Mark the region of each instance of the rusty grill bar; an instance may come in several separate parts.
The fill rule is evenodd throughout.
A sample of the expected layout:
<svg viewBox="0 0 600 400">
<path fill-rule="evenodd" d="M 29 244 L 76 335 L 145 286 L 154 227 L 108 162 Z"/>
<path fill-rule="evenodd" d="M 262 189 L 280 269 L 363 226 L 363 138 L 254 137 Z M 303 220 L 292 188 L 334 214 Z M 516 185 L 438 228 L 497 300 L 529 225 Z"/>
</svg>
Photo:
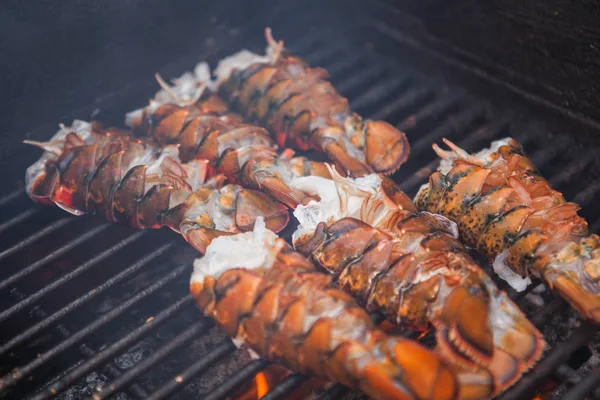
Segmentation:
<svg viewBox="0 0 600 400">
<path fill-rule="evenodd" d="M 0 292 L 5 300 L 0 315 L 0 398 L 80 398 L 92 395 L 98 399 L 145 399 L 186 398 L 225 399 L 269 364 L 246 358 L 196 310 L 187 285 L 194 253 L 170 232 L 134 232 L 89 218 L 66 217 L 62 211 L 33 205 L 20 188 L 0 198 L 1 215 L 10 216 L 0 223 L 0 243 L 8 243 L 0 252 Z M 312 63 L 328 69 L 337 88 L 350 99 L 357 112 L 369 117 L 386 119 L 407 132 L 412 146 L 411 157 L 395 178 L 411 196 L 437 166 L 429 145 L 445 136 L 472 151 L 509 134 L 521 141 L 540 169 L 556 188 L 581 205 L 593 231 L 600 229 L 600 213 L 590 206 L 600 199 L 597 159 L 599 148 L 584 147 L 565 153 L 566 146 L 573 146 L 571 138 L 556 134 L 536 121 L 518 121 L 512 113 L 499 110 L 462 89 L 444 86 L 412 69 L 409 63 L 378 55 L 339 39 L 328 28 L 313 28 L 288 46 Z M 600 329 L 578 321 L 563 301 L 553 294 L 544 294 L 545 306 L 537 313 L 526 298 L 536 285 L 519 294 L 497 279 L 496 283 L 513 297 L 553 345 L 542 361 L 502 398 L 534 398 L 552 379 L 556 388 L 549 398 L 581 399 L 586 396 L 600 400 Z M 293 373 L 272 389 L 262 399 L 283 399 L 306 381 L 305 377 Z M 338 384 L 320 393 L 319 399 L 341 398 L 348 391 Z M 307 17 L 300 14 L 294 23 L 275 32 L 282 36 L 302 26 Z M 210 387 L 198 382 L 222 364 L 233 364 L 210 379 Z M 130 109 L 124 104 L 110 104 L 110 110 L 119 110 L 118 116 Z M 210 55 L 216 59 L 239 47 L 234 45 Z M 189 68 L 194 57 L 188 57 L 176 68 Z M 553 328 L 558 318 L 564 332 Z"/>
</svg>

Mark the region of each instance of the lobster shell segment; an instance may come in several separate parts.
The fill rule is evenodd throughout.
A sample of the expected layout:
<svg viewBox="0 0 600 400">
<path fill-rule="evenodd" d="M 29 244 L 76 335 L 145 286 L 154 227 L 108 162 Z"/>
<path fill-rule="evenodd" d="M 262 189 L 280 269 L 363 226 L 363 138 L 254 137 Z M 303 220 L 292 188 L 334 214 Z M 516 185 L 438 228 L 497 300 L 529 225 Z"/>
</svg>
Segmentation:
<svg viewBox="0 0 600 400">
<path fill-rule="evenodd" d="M 268 27 L 266 33 L 268 43 L 265 57 L 244 50 L 222 60 L 214 71 L 217 76 L 215 84 L 220 94 L 248 118 L 270 129 L 274 134 L 279 145 L 301 150 L 313 149 L 326 153 L 342 172 L 355 177 L 363 176 L 373 172 L 390 174 L 397 170 L 408 158 L 409 145 L 405 134 L 384 121 L 364 120 L 350 109 L 347 99 L 340 95 L 328 80 L 328 74 L 323 68 L 311 68 L 301 59 L 283 48 L 283 42 L 275 42 Z"/>
<path fill-rule="evenodd" d="M 151 138 L 162 146 L 171 145 L 178 146 L 180 159 L 184 162 L 195 160 L 206 160 L 208 167 L 207 175 L 223 174 L 232 182 L 238 182 L 249 188 L 263 190 L 272 197 L 291 208 L 308 201 L 306 194 L 290 186 L 291 180 L 309 174 L 318 174 L 328 178 L 328 174 L 322 163 L 311 161 L 303 157 L 294 157 L 293 151 L 287 150 L 279 154 L 275 143 L 267 130 L 261 127 L 243 123 L 241 116 L 229 111 L 225 103 L 218 96 L 206 88 L 210 83 L 210 72 L 206 63 L 200 63 L 193 72 L 187 72 L 173 81 L 174 85 L 170 86 L 157 76 L 162 89 L 158 91 L 147 107 L 127 114 L 126 122 L 138 137 Z"/>
<path fill-rule="evenodd" d="M 47 204 L 54 204 L 75 215 L 91 214 L 101 216 L 111 222 L 121 222 L 138 229 L 158 228 L 167 226 L 178 232 L 199 251 L 203 252 L 212 239 L 219 236 L 251 230 L 257 217 L 264 217 L 270 230 L 277 232 L 287 225 L 289 218 L 287 208 L 261 192 L 232 184 L 224 185 L 225 177 L 219 174 L 206 182 L 206 160 L 192 160 L 184 164 L 178 159 L 178 146 L 166 145 L 163 149 L 150 141 L 135 138 L 125 132 L 102 128 L 82 121 L 75 121 L 72 127 L 62 127 L 48 143 L 32 143 L 46 150 L 41 158 L 27 170 L 26 179 L 27 192 L 34 201 Z"/>
<path fill-rule="evenodd" d="M 522 290 L 530 282 L 529 275 L 540 277 L 570 303 L 585 318 L 595 323 L 600 323 L 600 243 L 597 235 L 588 236 L 587 222 L 577 214 L 579 207 L 566 201 L 562 194 L 552 189 L 533 164 L 524 154 L 522 147 L 513 139 L 508 138 L 492 143 L 491 147 L 475 154 L 470 154 L 449 141 L 444 140 L 450 150 L 444 150 L 434 144 L 434 149 L 441 158 L 440 171 L 433 174 L 428 184 L 424 185 L 414 200 L 421 209 L 439 212 L 458 223 L 461 239 L 468 245 L 474 247 L 494 261 L 494 269 L 518 290 Z M 462 208 L 453 207 L 458 203 L 463 204 Z"/>
<path fill-rule="evenodd" d="M 327 185 L 325 181 L 311 187 L 319 192 L 321 201 L 298 207 L 294 212 L 300 223 L 299 230 L 293 234 L 295 248 L 325 270 L 333 274 L 338 285 L 352 295 L 368 310 L 380 310 L 393 323 L 423 331 L 432 326 L 436 329 L 437 349 L 443 359 L 461 371 L 469 371 L 478 377 L 476 385 L 462 384 L 463 392 L 468 392 L 476 397 L 497 394 L 513 384 L 520 376 L 537 362 L 545 346 L 543 337 L 505 293 L 497 289 L 491 280 L 469 255 L 458 239 L 458 230 L 455 223 L 442 216 L 425 212 L 418 212 L 410 200 L 389 178 L 373 176 L 358 179 L 344 178 L 332 171 L 333 180 Z M 486 387 L 480 383 L 488 373 L 491 378 Z M 311 185 L 306 184 L 304 189 L 310 193 Z"/>
<path fill-rule="evenodd" d="M 339 382 L 351 388 L 360 390 L 377 399 L 458 399 L 460 388 L 455 374 L 435 353 L 408 339 L 388 336 L 375 327 L 367 313 L 344 292 L 334 287 L 328 275 L 318 272 L 308 260 L 292 250 L 286 243 L 264 228 L 261 219 L 256 224 L 254 231 L 214 240 L 208 248 L 205 257 L 196 261 L 190 284 L 191 293 L 204 313 L 215 320 L 227 334 L 265 360 L 281 363 L 296 372 L 315 376 Z"/>
</svg>

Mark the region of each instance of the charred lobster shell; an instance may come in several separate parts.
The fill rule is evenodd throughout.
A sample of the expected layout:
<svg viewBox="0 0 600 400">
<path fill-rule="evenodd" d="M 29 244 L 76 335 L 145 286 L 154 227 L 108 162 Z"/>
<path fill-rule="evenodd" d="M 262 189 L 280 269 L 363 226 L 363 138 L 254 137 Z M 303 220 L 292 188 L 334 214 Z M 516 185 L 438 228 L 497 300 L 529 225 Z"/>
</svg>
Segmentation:
<svg viewBox="0 0 600 400">
<path fill-rule="evenodd" d="M 266 56 L 260 56 L 245 50 L 221 61 L 215 71 L 219 93 L 246 117 L 266 127 L 273 132 L 279 145 L 301 150 L 313 149 L 326 153 L 335 163 L 339 170 L 352 176 L 363 176 L 372 172 L 393 174 L 408 157 L 409 147 L 405 134 L 386 122 L 365 120 L 351 111 L 347 99 L 341 96 L 327 79 L 328 73 L 323 68 L 311 68 L 301 59 L 282 47 L 283 42 L 275 43 L 268 27 L 266 33 L 268 44 Z"/>
<path fill-rule="evenodd" d="M 327 212 L 311 209 L 315 204 L 300 207 L 294 212 L 301 222 L 300 230 L 293 235 L 295 248 L 325 270 L 333 274 L 338 285 L 353 295 L 369 310 L 378 310 L 384 313 L 390 321 L 412 329 L 427 330 L 431 324 L 436 328 L 437 349 L 445 360 L 460 369 L 480 374 L 480 383 L 471 387 L 464 385 L 463 392 L 474 398 L 489 397 L 497 394 L 511 385 L 539 359 L 545 346 L 542 336 L 504 292 L 497 289 L 491 280 L 469 255 L 457 238 L 457 226 L 443 216 L 418 211 L 408 197 L 387 176 L 369 177 L 362 180 L 343 178 L 332 170 L 333 182 L 341 212 L 333 218 L 320 222 L 314 231 L 303 231 L 305 223 L 310 223 Z M 488 384 L 482 383 L 488 372 L 492 379 Z M 327 193 L 321 193 L 323 199 L 331 198 Z M 306 216 L 308 212 L 317 218 Z"/>
<path fill-rule="evenodd" d="M 322 163 L 314 162 L 302 157 L 294 157 L 291 151 L 287 150 L 280 154 L 268 131 L 264 128 L 243 123 L 240 115 L 228 111 L 226 104 L 216 95 L 205 89 L 211 79 L 206 63 L 201 63 L 195 68 L 194 73 L 189 72 L 174 80 L 174 86 L 169 86 L 157 74 L 157 78 L 163 89 L 158 92 L 147 107 L 128 114 L 126 121 L 136 136 L 154 139 L 160 146 L 177 145 L 181 162 L 188 162 L 192 160 L 206 160 L 209 177 L 219 173 L 225 175 L 230 182 L 238 182 L 249 188 L 263 190 L 271 196 L 291 208 L 308 201 L 304 193 L 290 186 L 290 182 L 295 178 L 309 174 L 327 177 L 328 173 Z"/>
<path fill-rule="evenodd" d="M 462 241 L 494 260 L 495 269 L 513 272 L 526 278 L 531 274 L 542 279 L 562 296 L 587 319 L 595 323 L 600 323 L 600 238 L 596 235 L 588 235 L 587 222 L 577 214 L 579 207 L 566 201 L 562 194 L 552 189 L 549 184 L 539 173 L 531 161 L 525 156 L 522 148 L 515 140 L 508 138 L 493 143 L 491 148 L 474 155 L 470 155 L 449 141 L 445 141 L 452 151 L 445 151 L 434 144 L 434 149 L 443 160 L 440 171 L 433 174 L 417 195 L 415 200 L 419 208 L 444 215 L 457 222 Z"/>
<path fill-rule="evenodd" d="M 204 258 L 196 261 L 190 285 L 192 294 L 205 314 L 214 319 L 227 334 L 265 360 L 281 363 L 294 371 L 331 380 L 362 391 L 377 399 L 459 399 L 459 387 L 454 373 L 433 352 L 410 340 L 388 336 L 375 327 L 367 313 L 344 292 L 336 288 L 328 275 L 318 272 L 308 260 L 290 249 L 288 245 L 270 232 L 260 232 L 255 228 L 255 232 L 217 239 L 211 244 Z M 233 260 L 232 254 L 241 254 L 241 259 Z"/>
<path fill-rule="evenodd" d="M 206 161 L 191 161 L 183 164 L 178 158 L 177 147 L 173 146 L 160 147 L 152 142 L 133 138 L 128 132 L 111 129 L 103 129 L 97 124 L 75 121 L 72 127 L 62 127 L 50 141 L 45 143 L 29 142 L 43 148 L 45 152 L 41 158 L 26 171 L 26 188 L 30 197 L 37 202 L 56 205 L 75 215 L 94 214 L 101 216 L 112 222 L 123 222 L 137 229 L 168 227 L 178 232 L 202 253 L 212 238 L 251 229 L 257 216 L 264 216 L 270 228 L 277 232 L 287 225 L 289 218 L 286 208 L 261 192 L 234 185 L 223 185 L 224 177 L 218 176 L 205 182 Z"/>
</svg>

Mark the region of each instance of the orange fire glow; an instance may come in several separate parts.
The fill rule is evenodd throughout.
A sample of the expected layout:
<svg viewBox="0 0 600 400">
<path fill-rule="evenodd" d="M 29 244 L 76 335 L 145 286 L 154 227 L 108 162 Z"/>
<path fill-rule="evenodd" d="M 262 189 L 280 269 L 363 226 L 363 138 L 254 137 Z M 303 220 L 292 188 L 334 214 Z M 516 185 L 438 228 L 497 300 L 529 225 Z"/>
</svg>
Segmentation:
<svg viewBox="0 0 600 400">
<path fill-rule="evenodd" d="M 262 372 L 261 372 L 256 375 L 255 379 L 256 389 L 256 394 L 258 399 L 262 398 L 268 391 L 269 389 L 268 383 L 264 373 Z"/>
<path fill-rule="evenodd" d="M 229 400 L 257 400 L 267 394 L 270 389 L 278 384 L 289 375 L 289 372 L 283 368 L 276 365 L 269 365 L 266 369 L 256 375 L 252 381 L 247 384 L 234 394 Z"/>
<path fill-rule="evenodd" d="M 427 329 L 418 336 L 417 339 L 418 340 L 422 339 L 429 331 L 429 329 Z"/>
</svg>

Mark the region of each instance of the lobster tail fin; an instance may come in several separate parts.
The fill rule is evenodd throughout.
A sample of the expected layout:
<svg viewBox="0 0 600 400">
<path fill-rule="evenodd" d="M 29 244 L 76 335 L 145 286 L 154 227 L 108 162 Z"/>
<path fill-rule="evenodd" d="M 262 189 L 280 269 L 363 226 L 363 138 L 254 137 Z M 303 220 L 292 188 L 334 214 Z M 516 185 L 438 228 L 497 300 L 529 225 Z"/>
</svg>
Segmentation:
<svg viewBox="0 0 600 400">
<path fill-rule="evenodd" d="M 267 228 L 276 233 L 282 230 L 288 223 L 290 218 L 288 210 L 283 204 L 275 201 L 265 194 L 261 192 L 254 190 L 242 188 L 237 197 L 235 220 L 237 227 L 242 231 L 248 231 L 253 229 L 257 217 L 264 217 Z"/>
<path fill-rule="evenodd" d="M 410 147 L 408 140 L 405 134 L 387 122 L 381 121 L 366 121 L 365 138 L 365 158 L 369 166 L 376 172 L 388 175 L 394 173 L 408 158 Z"/>
<path fill-rule="evenodd" d="M 481 374 L 489 374 L 493 380 L 494 395 L 499 394 L 511 386 L 538 361 L 545 347 L 544 338 L 504 293 L 497 290 L 490 283 L 486 285 L 488 290 L 479 292 L 463 287 L 458 287 L 449 295 L 440 320 L 436 325 L 437 348 L 445 360 L 463 370 Z M 489 298 L 482 295 L 489 292 Z"/>
<path fill-rule="evenodd" d="M 353 177 L 360 177 L 368 175 L 372 172 L 370 167 L 350 155 L 341 144 L 335 141 L 330 141 L 323 146 L 324 150 L 327 154 L 334 162 L 339 171 L 341 171 L 346 175 Z"/>
</svg>

